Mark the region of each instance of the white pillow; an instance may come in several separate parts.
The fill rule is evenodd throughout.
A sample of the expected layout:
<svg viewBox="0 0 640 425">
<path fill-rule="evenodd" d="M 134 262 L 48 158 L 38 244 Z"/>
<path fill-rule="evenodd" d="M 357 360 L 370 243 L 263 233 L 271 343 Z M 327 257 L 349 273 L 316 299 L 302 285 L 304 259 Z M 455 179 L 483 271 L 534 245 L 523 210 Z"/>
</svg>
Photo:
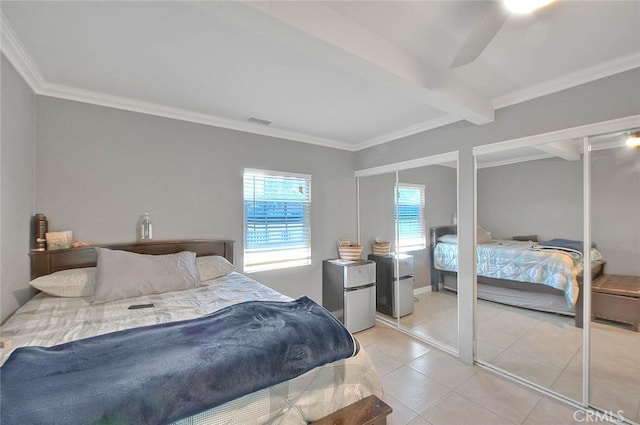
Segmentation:
<svg viewBox="0 0 640 425">
<path fill-rule="evenodd" d="M 486 230 L 480 226 L 477 226 L 477 236 L 476 243 L 478 244 L 487 243 L 492 241 L 492 238 L 491 233 Z"/>
<path fill-rule="evenodd" d="M 194 288 L 200 285 L 200 279 L 195 260 L 196 253 L 186 251 L 174 254 L 160 255 L 145 255 L 124 251 L 101 248 L 95 247 L 98 257 L 97 264 L 96 285 L 92 303 L 103 303 L 115 300 L 139 296 Z"/>
<path fill-rule="evenodd" d="M 204 281 L 217 278 L 227 274 L 236 270 L 236 266 L 231 263 L 223 256 L 212 256 L 196 257 L 196 262 L 201 282 Z"/>
<path fill-rule="evenodd" d="M 485 229 L 478 225 L 477 229 L 477 233 L 476 237 L 477 239 L 477 244 L 487 243 L 492 241 L 492 237 L 490 232 L 486 231 Z M 438 241 L 446 243 L 457 244 L 458 242 L 458 234 L 446 234 L 438 238 Z"/>
<path fill-rule="evenodd" d="M 440 242 L 455 244 L 459 243 L 458 242 L 457 234 L 446 234 L 444 235 L 439 237 L 438 240 Z"/>
<path fill-rule="evenodd" d="M 60 271 L 47 275 L 41 276 L 29 282 L 31 286 L 47 294 L 60 297 L 87 297 L 93 295 L 96 282 L 96 267 L 90 267 L 88 268 L 79 268 Z"/>
</svg>

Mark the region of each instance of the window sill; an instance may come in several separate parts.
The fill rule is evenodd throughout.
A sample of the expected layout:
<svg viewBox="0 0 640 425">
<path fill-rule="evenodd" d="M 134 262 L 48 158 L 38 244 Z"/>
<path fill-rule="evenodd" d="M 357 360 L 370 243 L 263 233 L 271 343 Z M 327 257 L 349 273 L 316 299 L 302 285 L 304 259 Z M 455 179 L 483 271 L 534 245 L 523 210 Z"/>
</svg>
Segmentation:
<svg viewBox="0 0 640 425">
<path fill-rule="evenodd" d="M 244 267 L 243 272 L 249 274 L 259 272 L 292 268 L 298 267 L 307 266 L 311 265 L 311 261 L 309 258 L 304 260 L 299 260 L 276 263 L 265 264 L 246 266 Z"/>
</svg>

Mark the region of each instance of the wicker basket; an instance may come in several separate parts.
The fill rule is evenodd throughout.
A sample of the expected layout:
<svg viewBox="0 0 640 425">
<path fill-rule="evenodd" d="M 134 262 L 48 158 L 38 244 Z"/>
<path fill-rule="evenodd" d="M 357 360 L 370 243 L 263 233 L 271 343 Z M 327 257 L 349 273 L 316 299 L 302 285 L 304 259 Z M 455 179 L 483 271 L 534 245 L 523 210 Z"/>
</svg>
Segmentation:
<svg viewBox="0 0 640 425">
<path fill-rule="evenodd" d="M 361 245 L 338 245 L 338 250 L 340 258 L 344 260 L 349 260 L 356 261 L 360 260 L 363 248 Z"/>
<path fill-rule="evenodd" d="M 381 256 L 389 256 L 390 250 L 390 242 L 387 242 L 382 241 L 378 242 L 374 242 L 372 245 L 372 251 L 374 255 Z"/>
</svg>

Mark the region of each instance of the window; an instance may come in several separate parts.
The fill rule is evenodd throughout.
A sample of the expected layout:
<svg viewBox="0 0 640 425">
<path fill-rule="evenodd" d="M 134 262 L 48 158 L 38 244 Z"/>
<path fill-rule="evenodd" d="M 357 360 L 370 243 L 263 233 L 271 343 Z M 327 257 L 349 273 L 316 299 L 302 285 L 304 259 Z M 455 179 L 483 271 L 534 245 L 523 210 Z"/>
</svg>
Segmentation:
<svg viewBox="0 0 640 425">
<path fill-rule="evenodd" d="M 244 169 L 244 272 L 252 272 L 311 264 L 310 225 L 311 175 L 306 175 L 264 170 Z"/>
<path fill-rule="evenodd" d="M 399 184 L 396 188 L 395 217 L 399 235 L 399 251 L 402 252 L 426 248 L 426 242 L 424 208 L 425 204 L 424 189 L 424 185 Z"/>
</svg>

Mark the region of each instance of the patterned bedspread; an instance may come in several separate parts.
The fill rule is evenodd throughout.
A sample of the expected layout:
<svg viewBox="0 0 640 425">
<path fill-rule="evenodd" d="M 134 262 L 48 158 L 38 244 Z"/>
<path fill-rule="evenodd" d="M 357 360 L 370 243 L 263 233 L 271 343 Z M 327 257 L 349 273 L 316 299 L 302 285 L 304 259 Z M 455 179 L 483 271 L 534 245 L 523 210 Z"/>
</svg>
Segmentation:
<svg viewBox="0 0 640 425">
<path fill-rule="evenodd" d="M 477 275 L 492 278 L 543 284 L 563 291 L 569 307 L 575 305 L 579 292 L 577 277 L 583 270 L 583 263 L 568 253 L 556 250 L 538 250 L 532 249 L 533 243 L 528 241 L 497 240 L 477 245 Z M 436 244 L 434 255 L 434 267 L 439 270 L 458 271 L 457 249 L 459 247 L 455 244 L 441 242 Z M 591 255 L 599 260 L 601 257 L 597 251 Z"/>
<path fill-rule="evenodd" d="M 189 290 L 133 298 L 100 305 L 91 305 L 87 298 L 58 298 L 39 294 L 18 310 L 1 328 L 2 338 L 11 341 L 12 349 L 0 349 L 0 363 L 4 363 L 11 351 L 17 347 L 30 345 L 49 346 L 133 327 L 196 318 L 242 301 L 259 300 L 287 301 L 291 299 L 238 273 L 231 273 L 224 277 L 209 281 L 208 285 Z M 294 379 L 266 388 L 178 422 L 180 424 L 253 424 L 263 423 L 302 424 L 317 419 L 371 394 L 382 395 L 381 383 L 366 353 L 362 349 L 357 356 L 331 363 L 314 369 Z M 130 304 L 154 303 L 154 309 L 127 310 Z"/>
</svg>

